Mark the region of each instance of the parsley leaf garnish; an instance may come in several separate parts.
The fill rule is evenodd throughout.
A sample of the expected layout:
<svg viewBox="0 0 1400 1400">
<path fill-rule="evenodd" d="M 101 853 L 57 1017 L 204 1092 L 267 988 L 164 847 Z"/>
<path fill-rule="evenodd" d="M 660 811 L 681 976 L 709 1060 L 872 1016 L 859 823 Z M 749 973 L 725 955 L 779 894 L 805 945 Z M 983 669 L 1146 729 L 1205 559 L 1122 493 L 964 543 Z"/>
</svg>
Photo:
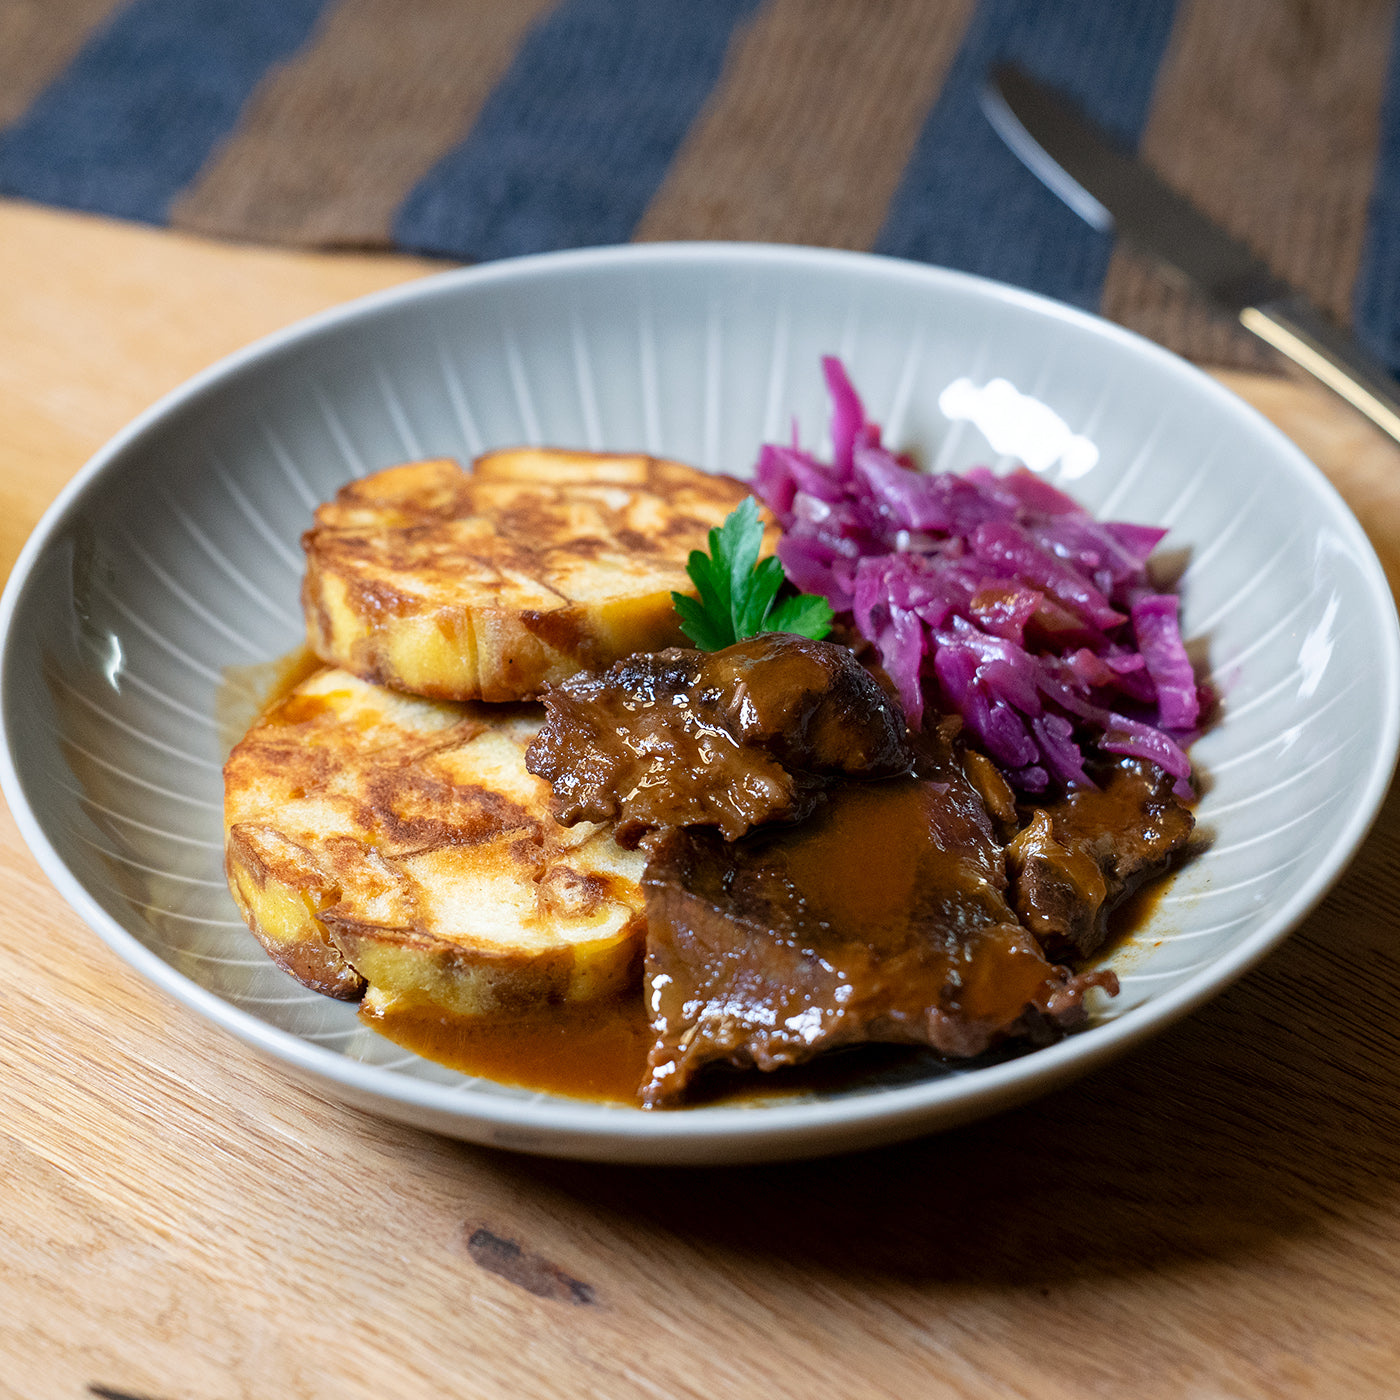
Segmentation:
<svg viewBox="0 0 1400 1400">
<path fill-rule="evenodd" d="M 788 632 L 819 640 L 829 634 L 834 614 L 826 599 L 805 593 L 775 602 L 786 579 L 777 557 L 758 558 L 764 534 L 755 499 L 748 496 L 727 518 L 721 527 L 708 531 L 709 554 L 692 550 L 686 569 L 699 594 L 698 600 L 676 592 L 671 595 L 685 634 L 701 649 L 715 651 L 764 632 Z"/>
</svg>

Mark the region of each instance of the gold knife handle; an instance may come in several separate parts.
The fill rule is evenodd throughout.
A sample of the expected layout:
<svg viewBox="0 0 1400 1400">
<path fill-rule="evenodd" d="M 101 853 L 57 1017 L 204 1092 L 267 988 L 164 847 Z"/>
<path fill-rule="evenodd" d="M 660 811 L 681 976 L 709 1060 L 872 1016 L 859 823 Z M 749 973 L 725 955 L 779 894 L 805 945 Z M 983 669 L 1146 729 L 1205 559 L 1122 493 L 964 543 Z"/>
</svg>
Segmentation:
<svg viewBox="0 0 1400 1400">
<path fill-rule="evenodd" d="M 1363 349 L 1351 336 L 1324 317 L 1300 296 L 1287 295 L 1245 306 L 1239 313 L 1240 323 L 1351 403 L 1394 439 L 1400 443 L 1400 385 L 1380 362 Z"/>
</svg>

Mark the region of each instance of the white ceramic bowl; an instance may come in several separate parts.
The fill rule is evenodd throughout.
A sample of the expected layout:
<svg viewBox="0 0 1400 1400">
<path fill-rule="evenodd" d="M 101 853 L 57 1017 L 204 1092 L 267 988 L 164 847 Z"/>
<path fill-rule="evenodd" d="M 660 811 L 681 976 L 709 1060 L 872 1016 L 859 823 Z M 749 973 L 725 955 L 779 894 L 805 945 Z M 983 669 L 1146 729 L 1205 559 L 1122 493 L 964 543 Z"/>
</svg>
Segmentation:
<svg viewBox="0 0 1400 1400">
<path fill-rule="evenodd" d="M 1397 626 L 1388 588 L 1364 534 L 1320 473 L 1258 415 L 1184 362 L 1112 325 L 1014 289 L 925 266 L 832 251 L 710 244 L 621 248 L 541 256 L 447 274 L 360 301 L 269 338 L 206 372 L 144 414 L 88 464 L 49 511 L 22 554 L 0 605 L 4 791 L 35 854 L 64 897 L 118 953 L 160 986 L 252 1047 L 356 1106 L 466 1139 L 552 1155 L 668 1163 L 761 1160 L 875 1144 L 950 1125 L 1029 1098 L 1115 1056 L 1218 992 L 1282 939 L 1335 880 L 1371 823 L 1392 771 L 1397 743 Z M 1209 786 L 1197 813 L 1212 846 L 1177 875 L 1147 927 L 1116 957 L 1124 992 L 1086 1031 L 1047 1049 L 992 1065 L 865 1082 L 818 1098 L 658 1113 L 565 1100 L 467 1078 L 409 1055 L 360 1026 L 352 1007 L 305 992 L 268 961 L 241 923 L 222 880 L 220 767 L 237 718 L 236 679 L 291 651 L 300 640 L 298 538 L 316 505 L 350 477 L 408 458 L 527 443 L 648 451 L 743 475 L 762 441 L 787 437 L 795 415 L 809 444 L 821 444 L 827 415 L 818 357 L 839 353 L 890 441 L 942 469 L 1025 457 L 1099 514 L 1170 526 L 1167 549 L 1183 553 L 1183 625 L 1223 695 L 1223 719 L 1193 750 Z"/>
</svg>

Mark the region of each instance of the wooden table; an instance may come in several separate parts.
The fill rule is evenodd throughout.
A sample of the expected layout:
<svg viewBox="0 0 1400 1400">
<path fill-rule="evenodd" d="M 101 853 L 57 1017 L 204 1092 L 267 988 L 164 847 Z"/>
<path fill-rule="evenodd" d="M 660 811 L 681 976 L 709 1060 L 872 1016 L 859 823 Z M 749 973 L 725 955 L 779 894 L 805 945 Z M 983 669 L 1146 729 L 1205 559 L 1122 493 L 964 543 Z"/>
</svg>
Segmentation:
<svg viewBox="0 0 1400 1400">
<path fill-rule="evenodd" d="M 0 1394 L 26 1400 L 111 1393 L 151 1400 L 297 1400 L 301 1397 L 819 1397 L 1400 1396 L 1400 900 L 1400 801 L 1393 796 L 1357 862 L 1316 915 L 1266 965 L 1174 1031 L 1078 1086 L 980 1125 L 871 1155 L 762 1169 L 650 1171 L 532 1160 L 461 1145 L 359 1115 L 295 1083 L 134 976 L 60 901 L 5 816 L 0 818 L 5 911 L 0 920 Z M 0 203 L 0 562 L 7 571 L 42 509 L 94 448 L 157 395 L 250 338 L 346 297 L 420 275 L 429 265 L 402 258 L 328 257 L 218 245 L 80 217 Z M 1400 585 L 1400 452 L 1321 391 L 1280 380 L 1233 376 L 1227 381 L 1288 430 L 1346 494 Z"/>
</svg>

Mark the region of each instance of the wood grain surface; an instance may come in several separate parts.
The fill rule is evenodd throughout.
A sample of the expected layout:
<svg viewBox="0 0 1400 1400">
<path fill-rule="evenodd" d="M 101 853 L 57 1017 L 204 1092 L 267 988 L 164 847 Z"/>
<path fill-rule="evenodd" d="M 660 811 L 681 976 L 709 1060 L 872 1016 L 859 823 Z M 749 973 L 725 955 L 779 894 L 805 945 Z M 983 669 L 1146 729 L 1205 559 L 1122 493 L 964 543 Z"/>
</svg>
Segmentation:
<svg viewBox="0 0 1400 1400">
<path fill-rule="evenodd" d="M 63 904 L 27 853 L 8 814 L 0 817 L 0 1173 L 0 1395 L 29 1400 L 109 1394 L 151 1400 L 301 1400 L 308 1397 L 772 1397 L 1153 1397 L 1400 1396 L 1400 800 L 1393 795 L 1352 870 L 1288 944 L 1232 990 L 1157 1041 L 1074 1087 L 992 1121 L 890 1150 L 805 1164 L 736 1170 L 646 1171 L 515 1158 L 387 1124 L 325 1100 L 140 981 Z M 6 571 L 43 508 L 94 447 L 163 391 L 252 337 L 349 296 L 421 274 L 423 262 L 247 249 L 0 203 L 0 561 Z M 1318 389 L 1236 373 L 1225 380 L 1275 419 L 1327 472 L 1355 508 L 1400 586 L 1400 452 Z"/>
</svg>

